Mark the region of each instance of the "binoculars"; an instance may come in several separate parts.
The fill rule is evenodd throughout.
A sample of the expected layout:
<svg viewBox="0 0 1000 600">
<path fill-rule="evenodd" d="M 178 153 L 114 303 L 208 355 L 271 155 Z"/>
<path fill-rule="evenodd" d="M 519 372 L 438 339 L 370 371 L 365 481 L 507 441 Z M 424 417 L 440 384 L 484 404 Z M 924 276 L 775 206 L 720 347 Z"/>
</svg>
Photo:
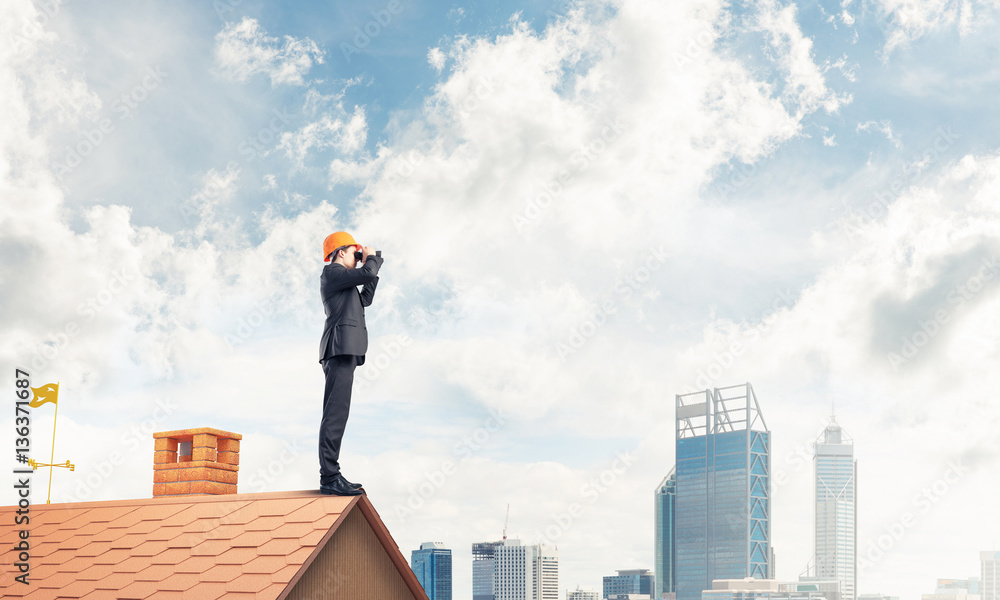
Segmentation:
<svg viewBox="0 0 1000 600">
<path fill-rule="evenodd" d="M 356 261 L 361 261 L 363 257 L 363 253 L 360 251 L 355 251 L 354 254 Z M 381 257 L 381 251 L 376 249 L 375 256 L 380 257 Z"/>
</svg>

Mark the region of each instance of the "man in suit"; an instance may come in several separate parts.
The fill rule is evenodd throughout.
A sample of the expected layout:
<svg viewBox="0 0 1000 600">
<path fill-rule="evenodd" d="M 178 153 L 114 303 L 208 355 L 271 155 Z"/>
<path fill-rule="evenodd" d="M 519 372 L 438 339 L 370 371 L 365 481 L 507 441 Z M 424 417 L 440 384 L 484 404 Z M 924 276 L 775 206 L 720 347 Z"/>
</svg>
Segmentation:
<svg viewBox="0 0 1000 600">
<path fill-rule="evenodd" d="M 319 436 L 320 491 L 326 494 L 345 495 L 358 495 L 363 493 L 361 484 L 351 483 L 341 474 L 339 462 L 341 443 L 348 418 L 355 367 L 364 364 L 368 343 L 364 312 L 364 307 L 371 305 L 378 280 L 377 274 L 383 262 L 380 252 L 375 252 L 372 247 L 361 247 L 346 231 L 329 235 L 324 242 L 324 260 L 331 263 L 323 269 L 321 277 L 321 293 L 326 319 L 320 346 L 320 360 L 326 379 L 322 417 Z"/>
</svg>

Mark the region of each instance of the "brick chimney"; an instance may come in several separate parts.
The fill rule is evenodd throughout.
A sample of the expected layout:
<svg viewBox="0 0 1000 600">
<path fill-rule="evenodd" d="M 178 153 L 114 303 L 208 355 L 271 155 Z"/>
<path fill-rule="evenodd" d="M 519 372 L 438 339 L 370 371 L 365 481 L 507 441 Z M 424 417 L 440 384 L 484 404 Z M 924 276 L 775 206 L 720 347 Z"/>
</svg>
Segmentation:
<svg viewBox="0 0 1000 600">
<path fill-rule="evenodd" d="M 153 433 L 155 442 L 153 496 L 213 495 L 236 494 L 239 463 L 239 448 L 242 435 L 211 428 L 196 428 L 182 430 Z"/>
</svg>

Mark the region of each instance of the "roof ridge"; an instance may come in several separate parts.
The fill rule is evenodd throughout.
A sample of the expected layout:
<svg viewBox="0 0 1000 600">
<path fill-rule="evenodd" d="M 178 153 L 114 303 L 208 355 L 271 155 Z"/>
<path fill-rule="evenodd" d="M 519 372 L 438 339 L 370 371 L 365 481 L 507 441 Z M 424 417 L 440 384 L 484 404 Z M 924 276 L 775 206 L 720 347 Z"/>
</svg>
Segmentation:
<svg viewBox="0 0 1000 600">
<path fill-rule="evenodd" d="M 329 497 L 315 490 L 300 490 L 212 495 L 187 495 L 150 497 L 129 499 L 103 500 L 80 502 L 70 502 L 47 504 L 31 504 L 31 511 L 74 510 L 103 507 L 140 505 L 151 504 L 172 504 L 179 503 L 190 504 L 196 502 L 230 502 L 277 498 Z M 0 512 L 17 509 L 16 505 L 0 506 Z"/>
</svg>

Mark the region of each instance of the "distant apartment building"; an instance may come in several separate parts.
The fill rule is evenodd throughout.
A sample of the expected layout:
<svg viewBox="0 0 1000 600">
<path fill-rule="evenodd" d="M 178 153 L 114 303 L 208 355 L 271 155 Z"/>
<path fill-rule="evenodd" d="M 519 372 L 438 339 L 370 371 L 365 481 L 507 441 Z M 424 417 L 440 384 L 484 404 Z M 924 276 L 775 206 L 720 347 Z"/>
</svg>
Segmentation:
<svg viewBox="0 0 1000 600">
<path fill-rule="evenodd" d="M 922 600 L 980 600 L 979 587 L 979 578 L 972 578 L 968 579 L 938 579 L 934 594 L 922 594 Z"/>
<path fill-rule="evenodd" d="M 858 594 L 857 600 L 900 600 L 899 596 L 884 595 L 880 593 L 876 593 L 872 594 L 870 593 L 868 594 Z"/>
<path fill-rule="evenodd" d="M 799 582 L 787 582 L 770 579 L 761 579 L 749 578 L 726 580 L 716 580 L 712 582 L 712 587 L 702 592 L 701 600 L 832 600 L 840 596 L 839 582 L 834 580 L 827 582 L 822 586 L 817 582 L 806 584 Z"/>
<path fill-rule="evenodd" d="M 420 549 L 411 552 L 411 568 L 430 600 L 452 600 L 452 554 L 450 549 L 445 548 L 444 544 L 440 542 L 426 542 L 421 544 Z"/>
<path fill-rule="evenodd" d="M 578 585 L 576 590 L 571 591 L 567 589 L 566 600 L 602 600 L 600 593 L 589 588 L 585 588 Z"/>
<path fill-rule="evenodd" d="M 673 468 L 656 489 L 654 495 L 654 559 L 655 585 L 652 597 L 658 599 L 662 598 L 664 593 L 676 593 L 675 577 L 676 563 L 675 534 L 676 474 Z"/>
<path fill-rule="evenodd" d="M 868 594 L 858 594 L 857 600 L 900 600 L 899 596 L 884 595 L 880 593 L 870 593 Z"/>
<path fill-rule="evenodd" d="M 676 502 L 675 506 L 676 600 L 700 600 L 703 591 L 711 589 L 713 580 L 750 578 L 767 579 L 773 575 L 773 557 L 771 543 L 770 435 L 752 387 L 747 384 L 676 396 Z"/>
<path fill-rule="evenodd" d="M 979 589 L 981 600 L 1000 600 L 1000 552 L 990 551 L 980 552 L 981 570 L 979 585 Z"/>
<path fill-rule="evenodd" d="M 543 544 L 529 546 L 523 545 L 519 539 L 507 539 L 494 548 L 494 573 L 493 592 L 495 600 L 558 600 L 558 554 L 554 547 Z"/>
<path fill-rule="evenodd" d="M 647 595 L 651 597 L 654 592 L 654 575 L 647 569 L 634 569 L 630 570 L 616 570 L 617 575 L 603 577 L 603 598 L 610 598 L 616 596 L 622 596 L 634 594 L 639 595 Z"/>
</svg>

